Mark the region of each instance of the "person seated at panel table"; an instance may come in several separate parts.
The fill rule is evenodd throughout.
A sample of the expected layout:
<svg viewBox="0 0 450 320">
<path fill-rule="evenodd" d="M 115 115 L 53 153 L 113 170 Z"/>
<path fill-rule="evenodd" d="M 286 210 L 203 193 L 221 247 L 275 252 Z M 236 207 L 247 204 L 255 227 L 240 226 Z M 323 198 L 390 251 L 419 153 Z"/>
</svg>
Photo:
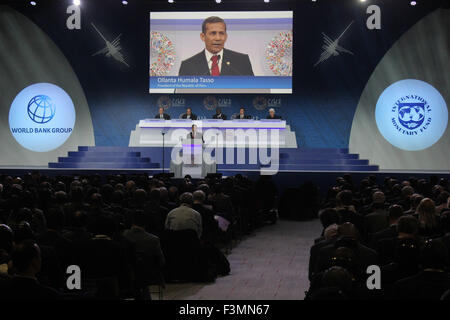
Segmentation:
<svg viewBox="0 0 450 320">
<path fill-rule="evenodd" d="M 197 120 L 197 116 L 194 114 L 192 112 L 191 108 L 187 108 L 186 113 L 181 116 L 182 119 L 186 119 Z"/>
<path fill-rule="evenodd" d="M 165 113 L 164 114 L 164 109 L 163 107 L 159 107 L 158 112 L 158 113 L 159 114 L 155 115 L 155 119 L 159 119 L 170 120 L 170 115 L 169 115 Z"/>
<path fill-rule="evenodd" d="M 224 114 L 222 112 L 220 108 L 216 108 L 216 114 L 213 115 L 213 119 L 220 119 L 227 120 L 227 116 Z"/>
<path fill-rule="evenodd" d="M 266 119 L 277 119 L 281 120 L 282 118 L 282 117 L 275 114 L 275 109 L 271 108 L 269 110 L 269 115 L 267 115 Z"/>
<path fill-rule="evenodd" d="M 251 119 L 253 118 L 249 115 L 247 115 L 245 114 L 245 110 L 242 106 L 242 108 L 240 108 L 239 114 L 236 114 L 232 117 L 235 119 Z"/>
</svg>

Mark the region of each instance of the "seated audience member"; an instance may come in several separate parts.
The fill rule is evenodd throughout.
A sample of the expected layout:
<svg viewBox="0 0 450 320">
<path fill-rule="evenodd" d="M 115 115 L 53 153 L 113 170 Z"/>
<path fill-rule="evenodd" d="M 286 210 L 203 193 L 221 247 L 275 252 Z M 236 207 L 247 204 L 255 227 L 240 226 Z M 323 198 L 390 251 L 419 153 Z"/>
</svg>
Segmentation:
<svg viewBox="0 0 450 320">
<path fill-rule="evenodd" d="M 227 116 L 224 114 L 222 112 L 220 108 L 216 108 L 216 112 L 213 116 L 213 119 L 218 119 L 227 120 Z"/>
<path fill-rule="evenodd" d="M 404 215 L 398 220 L 398 224 L 397 228 L 398 232 L 397 236 L 393 238 L 382 239 L 378 241 L 375 247 L 379 255 L 381 266 L 392 262 L 393 260 L 395 249 L 397 247 L 397 243 L 402 239 L 408 238 L 409 239 L 415 239 L 420 243 L 420 239 L 417 234 L 419 226 L 418 221 L 415 217 L 408 215 Z"/>
<path fill-rule="evenodd" d="M 442 231 L 440 227 L 440 217 L 436 214 L 434 201 L 430 198 L 426 198 L 422 200 L 417 208 L 417 217 L 419 221 L 419 229 L 418 233 L 422 236 L 428 238 L 436 237 L 442 235 Z"/>
<path fill-rule="evenodd" d="M 322 224 L 323 229 L 322 234 L 323 236 L 324 231 L 331 225 L 340 223 L 339 222 L 339 216 L 335 208 L 327 208 L 319 212 L 319 218 Z M 323 240 L 322 236 L 321 238 L 317 239 L 318 241 Z"/>
<path fill-rule="evenodd" d="M 143 211 L 134 211 L 132 227 L 124 232 L 124 237 L 134 245 L 136 262 L 135 271 L 135 287 L 136 297 L 138 298 L 150 299 L 149 291 L 147 286 L 151 284 L 158 284 L 163 283 L 162 273 L 161 269 L 165 263 L 165 259 L 161 247 L 159 238 L 156 236 L 147 232 L 145 228 L 148 224 L 148 217 Z"/>
<path fill-rule="evenodd" d="M 170 120 L 170 115 L 169 115 L 165 113 L 164 114 L 164 109 L 163 107 L 159 107 L 158 110 L 158 114 L 155 115 L 155 119 L 159 119 Z"/>
<path fill-rule="evenodd" d="M 232 223 L 234 213 L 233 204 L 230 196 L 224 193 L 223 186 L 219 183 L 214 184 L 212 193 L 208 197 L 208 202 L 212 204 L 215 214 L 222 217 Z"/>
<path fill-rule="evenodd" d="M 406 211 L 410 210 L 411 206 L 411 198 L 414 193 L 414 189 L 410 186 L 408 185 L 401 187 L 401 200 L 397 202 L 400 205 L 404 208 L 404 211 Z"/>
<path fill-rule="evenodd" d="M 318 257 L 318 253 L 321 248 L 333 243 L 338 239 L 339 234 L 338 230 L 338 226 L 337 224 L 333 224 L 329 226 L 324 230 L 324 235 L 323 240 L 317 242 L 310 248 L 309 269 L 308 277 L 311 280 Z"/>
<path fill-rule="evenodd" d="M 34 240 L 24 240 L 23 242 L 16 244 L 16 245 L 12 253 L 12 264 L 14 272 L 14 276 L 10 279 L 0 282 L 0 300 L 53 300 L 61 298 L 61 295 L 53 289 L 44 286 L 39 283 L 36 276 L 40 271 L 42 261 L 39 247 Z"/>
<path fill-rule="evenodd" d="M 450 287 L 450 277 L 446 270 L 448 263 L 448 256 L 446 247 L 440 240 L 429 240 L 424 245 L 421 251 L 421 262 L 423 270 L 415 275 L 395 282 L 394 294 L 393 298 L 397 299 L 418 300 L 439 300 L 442 296 Z"/>
<path fill-rule="evenodd" d="M 333 266 L 322 273 L 319 278 L 312 282 L 310 287 L 306 295 L 305 300 L 316 300 L 318 295 L 325 290 L 329 290 L 333 288 L 339 289 L 347 297 L 351 297 L 353 294 L 352 290 L 353 285 L 353 281 L 352 276 L 345 268 L 338 266 Z"/>
<path fill-rule="evenodd" d="M 398 221 L 403 214 L 403 207 L 399 205 L 391 205 L 389 208 L 389 214 L 388 212 L 389 222 L 389 227 L 386 228 L 375 233 L 371 235 L 370 240 L 371 245 L 369 246 L 373 248 L 374 246 L 379 240 L 389 238 L 393 238 L 397 236 L 398 232 L 397 225 L 398 227 Z"/>
<path fill-rule="evenodd" d="M 364 229 L 367 235 L 373 234 L 386 228 L 389 226 L 388 221 L 388 215 L 385 209 L 385 197 L 384 192 L 378 191 L 373 194 L 372 199 L 372 212 L 368 214 L 364 218 Z"/>
<path fill-rule="evenodd" d="M 215 243 L 219 231 L 218 228 L 218 222 L 214 217 L 214 213 L 212 210 L 211 206 L 206 206 L 204 203 L 206 199 L 205 193 L 201 190 L 198 190 L 193 193 L 193 202 L 192 209 L 200 213 L 202 222 L 202 240 L 207 243 L 211 243 L 211 244 Z"/>
<path fill-rule="evenodd" d="M 436 199 L 436 213 L 439 214 L 449 209 L 450 197 L 450 196 L 449 192 L 445 191 L 441 191 L 443 192 L 440 192 Z"/>
<path fill-rule="evenodd" d="M 450 258 L 450 211 L 444 211 L 441 215 L 441 220 L 440 218 L 443 235 L 443 236 L 437 239 L 443 242 L 447 249 L 449 258 Z"/>
<path fill-rule="evenodd" d="M 385 285 L 389 286 L 385 292 L 388 297 L 390 295 L 393 283 L 398 280 L 415 275 L 419 272 L 419 267 L 420 249 L 421 243 L 417 239 L 411 238 L 402 238 L 397 242 L 392 262 L 386 265 L 381 268 L 381 275 L 382 287 Z"/>
<path fill-rule="evenodd" d="M 65 270 L 68 266 L 72 264 L 73 260 L 73 243 L 62 235 L 62 230 L 64 226 L 64 214 L 62 209 L 56 207 L 48 210 L 46 214 L 47 227 L 47 231 L 45 233 L 38 237 L 38 241 L 39 245 L 43 245 L 53 247 L 61 263 L 61 267 Z"/>
<path fill-rule="evenodd" d="M 346 222 L 339 226 L 338 229 L 339 238 L 335 241 L 319 249 L 317 253 L 318 258 L 316 259 L 312 268 L 312 277 L 316 273 L 320 272 L 329 267 L 335 250 L 339 247 L 347 247 L 357 253 L 358 269 L 365 270 L 369 265 L 378 264 L 378 256 L 377 252 L 360 243 L 360 238 L 358 230 L 353 224 Z"/>
<path fill-rule="evenodd" d="M 247 115 L 245 114 L 245 110 L 244 108 L 240 108 L 240 109 L 239 113 L 234 115 L 233 118 L 234 119 L 250 119 L 253 118 L 249 115 Z"/>
<path fill-rule="evenodd" d="M 174 230 L 174 231 L 190 229 L 195 231 L 199 239 L 201 238 L 202 234 L 202 219 L 200 213 L 192 209 L 193 201 L 192 193 L 186 192 L 180 196 L 180 206 L 176 208 L 169 212 L 166 219 L 165 224 L 165 228 L 169 230 Z"/>
<path fill-rule="evenodd" d="M 117 241 L 113 240 L 116 233 L 116 226 L 114 220 L 106 212 L 101 215 L 96 217 L 92 227 L 93 231 L 93 238 L 79 246 L 77 263 L 83 271 L 82 276 L 82 281 L 107 281 L 108 290 L 103 293 L 103 298 L 109 298 L 128 297 L 131 293 L 132 289 L 131 276 L 131 265 L 126 251 L 126 247 Z"/>
<path fill-rule="evenodd" d="M 418 194 L 413 194 L 411 197 L 411 206 L 409 210 L 404 211 L 404 214 L 407 215 L 412 215 L 416 214 L 417 207 L 418 207 L 420 203 L 424 198 L 422 195 Z"/>
<path fill-rule="evenodd" d="M 192 109 L 191 108 L 187 108 L 186 111 L 187 112 L 180 117 L 183 119 L 197 120 L 197 115 L 196 115 L 192 113 Z"/>
<path fill-rule="evenodd" d="M 275 109 L 271 108 L 269 109 L 269 113 L 266 118 L 267 119 L 277 119 L 281 120 L 283 118 L 280 116 L 275 114 Z"/>
</svg>

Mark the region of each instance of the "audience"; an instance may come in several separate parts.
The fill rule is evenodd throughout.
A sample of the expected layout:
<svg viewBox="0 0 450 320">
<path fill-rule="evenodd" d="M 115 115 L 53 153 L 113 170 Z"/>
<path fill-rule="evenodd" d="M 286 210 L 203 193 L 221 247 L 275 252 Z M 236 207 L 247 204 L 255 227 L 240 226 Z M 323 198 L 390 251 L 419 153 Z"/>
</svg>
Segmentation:
<svg viewBox="0 0 450 320">
<path fill-rule="evenodd" d="M 378 185 L 374 176 L 362 179 L 358 188 L 349 177 L 339 177 L 336 181 L 336 185 L 330 188 L 319 215 L 323 228 L 322 234 L 315 241 L 310 251 L 309 277 L 311 282 L 306 298 L 313 300 L 371 299 L 381 300 L 394 299 L 420 300 L 425 299 L 448 299 L 450 286 L 449 266 L 450 228 L 449 193 L 448 184 L 445 180 L 432 177 L 428 180 L 411 178 L 403 182 L 391 177 L 386 178 L 383 185 Z M 366 285 L 366 267 L 374 264 L 381 268 L 381 290 L 369 290 Z"/>
</svg>

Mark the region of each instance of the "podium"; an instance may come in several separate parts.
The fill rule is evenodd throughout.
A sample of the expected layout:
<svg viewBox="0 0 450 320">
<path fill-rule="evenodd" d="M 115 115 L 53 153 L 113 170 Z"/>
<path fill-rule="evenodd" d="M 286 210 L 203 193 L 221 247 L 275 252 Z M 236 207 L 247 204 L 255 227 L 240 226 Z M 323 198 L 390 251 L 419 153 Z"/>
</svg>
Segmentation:
<svg viewBox="0 0 450 320">
<path fill-rule="evenodd" d="M 204 147 L 202 139 L 182 139 L 182 164 L 177 164 L 171 161 L 171 170 L 174 174 L 175 178 L 182 178 L 187 175 L 189 175 L 193 178 L 201 178 L 205 177 L 209 173 L 216 173 L 216 163 L 209 161 L 205 161 L 203 154 L 203 149 Z"/>
</svg>

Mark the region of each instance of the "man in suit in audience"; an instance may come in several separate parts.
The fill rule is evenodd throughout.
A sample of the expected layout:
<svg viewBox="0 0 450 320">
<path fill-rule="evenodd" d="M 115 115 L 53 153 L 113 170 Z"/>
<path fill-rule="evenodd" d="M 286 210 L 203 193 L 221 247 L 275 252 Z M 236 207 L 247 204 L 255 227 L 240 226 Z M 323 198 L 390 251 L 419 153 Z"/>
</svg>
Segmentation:
<svg viewBox="0 0 450 320">
<path fill-rule="evenodd" d="M 192 208 L 198 212 L 199 212 L 202 218 L 203 232 L 202 237 L 202 241 L 213 244 L 218 234 L 218 223 L 214 217 L 214 213 L 211 206 L 203 205 L 206 198 L 205 193 L 201 190 L 196 190 L 193 194 L 193 204 Z"/>
<path fill-rule="evenodd" d="M 165 227 L 166 229 L 175 231 L 182 230 L 190 229 L 195 231 L 199 239 L 202 237 L 202 232 L 203 228 L 201 215 L 196 210 L 192 209 L 193 201 L 192 193 L 186 192 L 180 196 L 180 206 L 177 208 L 170 211 L 166 218 Z"/>
<path fill-rule="evenodd" d="M 396 237 L 392 238 L 381 239 L 374 247 L 379 254 L 381 266 L 392 262 L 394 257 L 395 249 L 399 240 L 405 238 L 416 239 L 420 243 L 420 238 L 417 237 L 418 230 L 419 226 L 419 222 L 415 217 L 408 215 L 403 215 L 398 221 L 398 225 L 397 227 L 398 233 Z"/>
<path fill-rule="evenodd" d="M 158 112 L 158 113 L 159 114 L 155 115 L 155 119 L 159 119 L 170 120 L 170 115 L 169 115 L 165 113 L 164 114 L 164 109 L 163 107 L 159 107 Z"/>
<path fill-rule="evenodd" d="M 186 109 L 186 113 L 181 116 L 182 119 L 184 119 L 197 120 L 197 115 L 193 114 L 191 108 L 189 107 Z"/>
<path fill-rule="evenodd" d="M 394 299 L 411 300 L 439 300 L 442 296 L 450 287 L 450 277 L 447 272 L 448 258 L 448 254 L 445 245 L 439 240 L 430 240 L 425 243 L 421 251 L 421 259 L 423 270 L 414 276 L 400 280 L 395 282 Z"/>
<path fill-rule="evenodd" d="M 397 225 L 398 227 L 398 221 L 403 214 L 403 207 L 399 205 L 393 205 L 389 207 L 389 211 L 388 215 L 389 219 L 389 227 L 386 228 L 375 233 L 370 236 L 370 247 L 373 248 L 376 246 L 377 242 L 383 239 L 389 238 L 393 238 L 397 237 L 398 233 Z"/>
<path fill-rule="evenodd" d="M 448 255 L 450 260 L 450 211 L 443 211 L 441 215 L 441 224 L 444 234 L 442 237 L 438 238 L 438 240 L 442 241 L 446 247 L 448 251 Z"/>
<path fill-rule="evenodd" d="M 364 218 L 364 229 L 367 236 L 376 232 L 383 230 L 389 226 L 388 221 L 388 216 L 385 210 L 385 197 L 384 193 L 380 191 L 376 191 L 372 196 L 372 208 L 373 212 L 369 213 Z"/>
<path fill-rule="evenodd" d="M 224 114 L 222 112 L 220 108 L 216 108 L 216 114 L 213 115 L 213 119 L 218 119 L 227 120 L 227 116 Z"/>
<path fill-rule="evenodd" d="M 60 299 L 61 295 L 53 289 L 42 285 L 37 280 L 36 275 L 40 272 L 42 263 L 41 254 L 39 247 L 34 240 L 28 239 L 30 240 L 25 240 L 15 246 L 14 250 L 12 253 L 12 264 L 17 273 L 10 279 L 4 280 L 0 282 L 0 301 L 13 300 L 51 300 Z"/>
<path fill-rule="evenodd" d="M 275 110 L 274 108 L 270 108 L 269 110 L 269 114 L 267 115 L 266 119 L 276 119 L 280 120 L 283 118 L 280 116 L 275 114 Z"/>
<path fill-rule="evenodd" d="M 252 76 L 254 75 L 250 61 L 249 55 L 237 52 L 224 48 L 227 39 L 226 24 L 224 20 L 219 17 L 213 16 L 205 19 L 202 24 L 202 32 L 200 35 L 201 40 L 205 43 L 205 49 L 199 53 L 183 61 L 182 62 L 179 71 L 179 76 L 204 76 L 208 75 L 217 76 Z"/>
<path fill-rule="evenodd" d="M 239 113 L 240 114 L 234 115 L 234 119 L 251 119 L 253 118 L 249 115 L 246 115 L 245 112 L 245 108 L 241 107 Z"/>
</svg>

